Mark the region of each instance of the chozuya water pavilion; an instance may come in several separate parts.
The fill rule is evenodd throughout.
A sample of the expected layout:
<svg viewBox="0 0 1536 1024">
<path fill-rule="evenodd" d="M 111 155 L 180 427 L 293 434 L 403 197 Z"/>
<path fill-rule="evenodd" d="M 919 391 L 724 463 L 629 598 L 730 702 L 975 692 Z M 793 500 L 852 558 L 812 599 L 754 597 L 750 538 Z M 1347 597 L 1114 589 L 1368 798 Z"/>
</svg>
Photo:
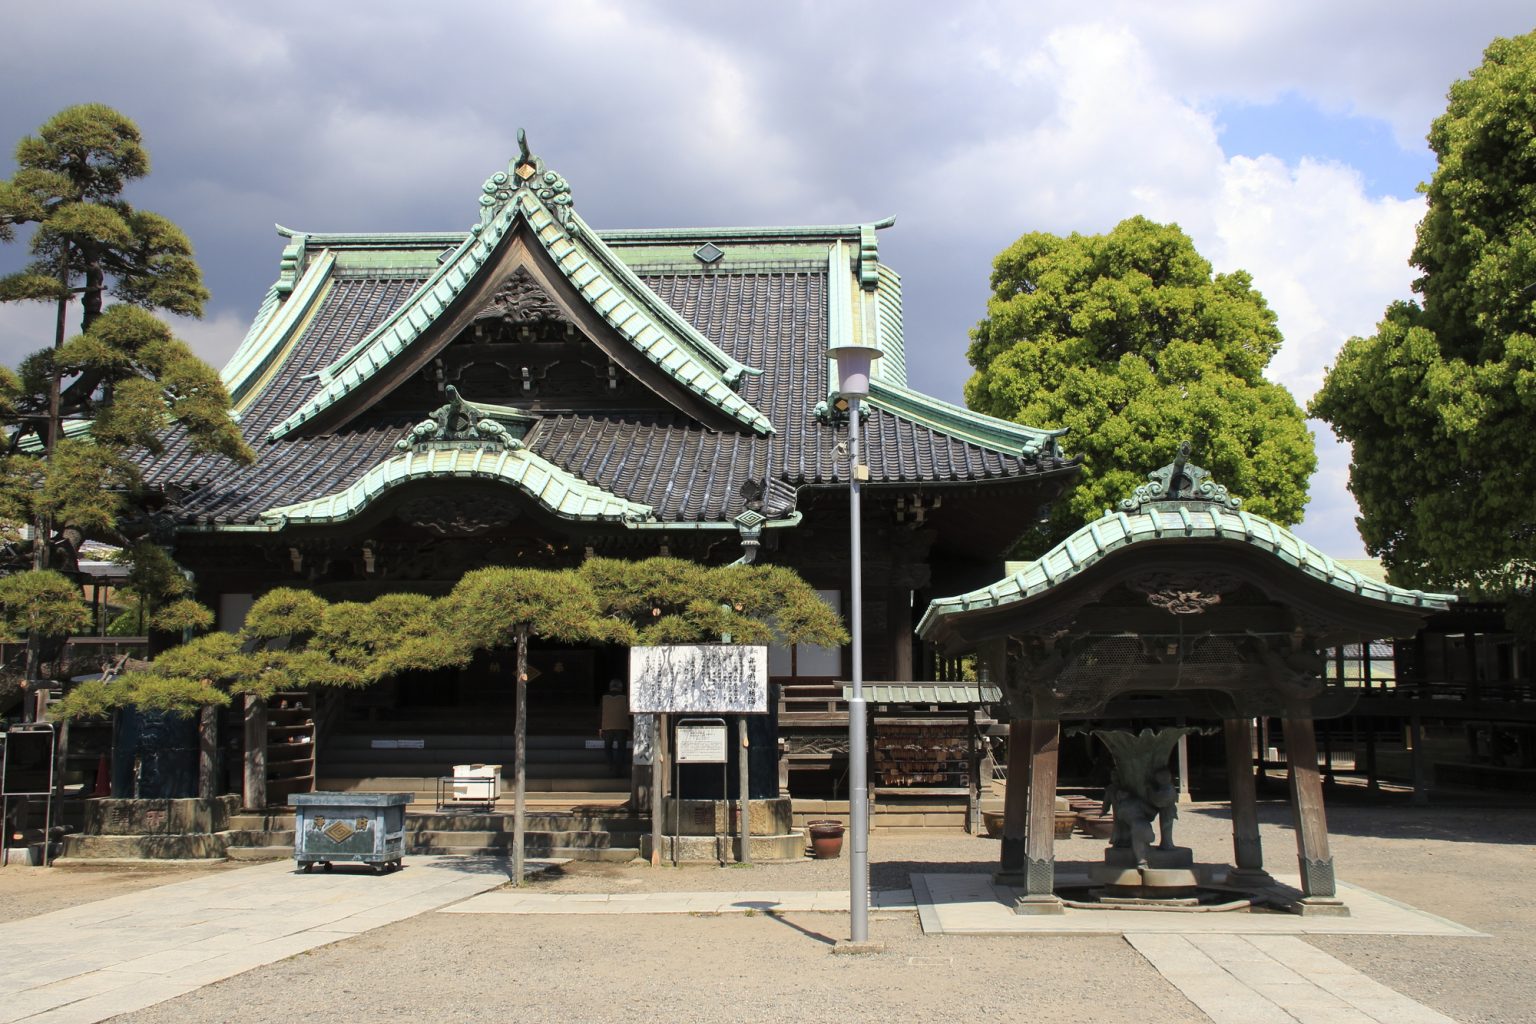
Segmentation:
<svg viewBox="0 0 1536 1024">
<path fill-rule="evenodd" d="M 281 271 L 223 376 L 259 461 L 247 469 L 199 455 L 176 439 L 147 475 L 167 495 L 164 535 L 225 628 L 238 626 L 253 596 L 275 586 L 305 585 L 332 599 L 363 599 L 395 589 L 443 593 L 467 570 L 490 564 L 568 566 L 594 554 L 629 558 L 666 554 L 714 564 L 759 558 L 791 566 L 838 605 L 847 586 L 847 425 L 829 368 L 829 346 L 856 344 L 879 348 L 863 432 L 868 478 L 864 507 L 868 676 L 897 681 L 932 678 L 930 660 L 912 639 L 913 607 L 993 578 L 1004 554 L 1076 472 L 1052 433 L 996 420 L 925 396 L 907 385 L 900 276 L 880 261 L 877 232 L 893 222 L 810 227 L 595 230 L 577 214 L 573 187 L 520 139 L 521 152 L 465 201 L 480 217 L 466 233 L 283 233 Z M 408 767 L 414 744 L 371 746 L 367 735 L 420 736 L 423 730 L 488 732 L 511 685 L 509 669 L 490 658 L 450 680 L 400 680 L 384 694 L 350 695 L 334 742 L 319 743 L 321 784 L 346 787 L 362 776 L 436 775 L 441 765 Z M 623 676 L 623 650 L 534 650 L 533 734 L 572 739 L 572 763 L 596 728 L 598 699 L 611 676 Z M 845 676 L 844 651 L 775 650 L 769 672 L 787 696 L 819 684 L 821 716 L 786 716 L 779 737 L 805 786 L 842 775 L 835 680 Z M 315 785 L 314 765 L 273 782 L 275 796 Z M 584 790 L 625 789 L 628 780 L 589 779 Z"/>
<path fill-rule="evenodd" d="M 1361 577 L 1263 517 L 1252 515 L 1188 458 L 1185 445 L 1175 462 L 1154 473 L 1134 494 L 1018 572 L 986 588 L 932 602 L 917 629 L 922 638 L 952 653 L 976 651 L 1002 686 L 1012 712 L 1005 824 L 998 881 L 1020 890 L 1019 912 L 1060 912 L 1052 839 L 1060 724 L 1074 720 L 1220 721 L 1224 735 L 1233 824 L 1234 881 L 1265 884 L 1252 767 L 1253 720 L 1259 715 L 1282 719 L 1302 883 L 1298 911 L 1339 912 L 1312 721 L 1348 712 L 1357 693 L 1325 682 L 1323 650 L 1385 637 L 1412 636 L 1429 613 L 1446 609 L 1455 596 L 1405 590 Z M 1150 821 L 1160 803 L 1154 780 L 1130 779 L 1127 788 L 1148 790 L 1115 810 L 1123 851 L 1108 850 L 1105 866 L 1112 889 L 1123 887 L 1145 894 L 1167 881 L 1166 868 L 1189 869 L 1188 850 L 1149 850 Z M 1167 766 L 1170 743 L 1161 747 L 1161 765 L 1142 765 L 1145 774 Z M 1176 890 L 1191 879 L 1175 877 L 1169 885 Z"/>
</svg>

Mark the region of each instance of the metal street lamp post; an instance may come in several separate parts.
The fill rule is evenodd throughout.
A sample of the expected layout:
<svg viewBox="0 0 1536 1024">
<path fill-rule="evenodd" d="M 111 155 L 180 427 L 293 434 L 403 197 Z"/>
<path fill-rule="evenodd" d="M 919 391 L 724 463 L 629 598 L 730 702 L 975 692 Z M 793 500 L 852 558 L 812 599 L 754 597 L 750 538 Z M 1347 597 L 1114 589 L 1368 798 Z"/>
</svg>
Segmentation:
<svg viewBox="0 0 1536 1024">
<path fill-rule="evenodd" d="M 849 784 L 851 845 L 850 868 L 850 943 L 868 943 L 868 862 L 869 810 L 867 768 L 867 710 L 863 693 L 862 618 L 862 580 L 860 486 L 867 473 L 860 460 L 860 434 L 859 401 L 868 395 L 871 362 L 881 354 L 877 348 L 858 345 L 841 345 L 829 349 L 837 364 L 839 408 L 846 402 L 849 428 L 851 583 L 851 644 L 852 694 L 849 703 Z"/>
</svg>

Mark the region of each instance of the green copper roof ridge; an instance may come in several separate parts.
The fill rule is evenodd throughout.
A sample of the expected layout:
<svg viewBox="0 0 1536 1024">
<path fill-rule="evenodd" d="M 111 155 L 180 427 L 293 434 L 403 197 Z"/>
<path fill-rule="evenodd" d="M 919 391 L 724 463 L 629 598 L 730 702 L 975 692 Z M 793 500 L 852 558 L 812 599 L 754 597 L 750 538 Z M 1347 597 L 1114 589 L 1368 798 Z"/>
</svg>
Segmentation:
<svg viewBox="0 0 1536 1024">
<path fill-rule="evenodd" d="M 741 376 L 747 373 L 760 374 L 761 370 L 755 370 L 728 355 L 649 289 L 632 269 L 610 250 L 599 234 L 591 229 L 573 210 L 572 219 L 581 229 L 577 237 L 577 246 L 590 250 L 590 254 L 600 259 L 611 276 L 616 276 L 650 307 L 651 316 L 666 322 L 689 346 L 697 350 L 694 355 L 715 368 L 729 386 L 738 385 Z M 586 243 L 586 238 L 596 238 L 596 244 Z"/>
<path fill-rule="evenodd" d="M 949 403 L 907 387 L 877 378 L 871 378 L 868 402 L 889 412 L 940 428 L 945 432 L 984 447 L 1010 451 L 1016 448 L 1024 455 L 1057 454 L 1056 439 L 1068 432 L 1065 428 L 1049 429 L 1028 427 Z"/>
<path fill-rule="evenodd" d="M 281 303 L 278 283 L 274 282 L 260 303 L 250 326 L 233 353 L 229 356 L 221 370 L 221 379 L 233 398 L 232 381 L 236 372 L 234 368 L 237 362 L 249 358 L 249 350 L 253 347 L 255 340 L 262 332 Z"/>
<path fill-rule="evenodd" d="M 630 243 L 711 237 L 746 240 L 757 239 L 796 238 L 822 241 L 857 239 L 865 228 L 882 229 L 892 227 L 896 220 L 894 215 L 873 222 L 833 225 L 775 226 L 720 226 L 703 225 L 694 227 L 605 229 L 597 232 L 605 242 Z"/>
<path fill-rule="evenodd" d="M 320 389 L 297 410 L 269 432 L 269 440 L 280 440 L 345 396 L 416 339 L 431 319 L 418 324 L 412 316 L 430 299 L 436 300 L 439 311 L 455 298 L 475 275 L 510 227 L 515 215 L 505 210 L 488 229 L 470 232 L 450 259 L 446 260 L 407 300 L 339 358 L 319 372 Z M 348 372 L 366 354 L 381 348 L 385 350 L 383 358 L 375 360 L 370 368 L 357 370 L 346 379 Z"/>
<path fill-rule="evenodd" d="M 288 343 L 323 293 L 336 259 L 328 250 L 323 250 L 296 281 L 285 299 L 273 306 L 264 319 L 261 314 L 241 345 L 226 363 L 221 373 L 221 379 L 229 392 L 232 405 L 237 405 L 247 394 L 250 386 L 259 380 Z M 273 293 L 278 293 L 279 286 L 274 284 Z"/>
<path fill-rule="evenodd" d="M 1179 537 L 1238 542 L 1262 549 L 1324 583 L 1379 602 L 1438 611 L 1447 609 L 1457 595 L 1412 590 L 1372 580 L 1356 572 L 1267 518 L 1211 503 L 1170 501 L 1150 504 L 1140 512 L 1111 511 L 1083 526 L 1039 558 L 1026 563 L 1021 570 L 989 586 L 958 595 L 932 600 L 917 626 L 917 634 L 924 637 L 944 615 L 973 610 L 997 608 L 1028 599 L 1049 590 L 1119 550 L 1141 543 L 1165 541 Z"/>
<path fill-rule="evenodd" d="M 318 375 L 322 387 L 308 401 L 269 433 L 269 439 L 281 439 L 364 383 L 414 342 L 441 312 L 483 271 L 487 261 L 520 217 L 551 260 L 584 298 L 594 278 L 578 283 L 572 276 L 575 270 L 555 248 L 561 240 L 577 252 L 579 263 L 590 267 L 625 298 L 604 308 L 592 303 L 593 308 L 648 359 L 681 384 L 747 428 L 764 435 L 776 432 L 769 418 L 737 394 L 721 369 L 713 369 L 694 348 L 706 347 L 728 361 L 728 357 L 674 313 L 601 243 L 585 242 L 586 226 L 574 212 L 569 210 L 570 231 L 528 190 L 520 190 L 483 225 L 469 233 L 457 249 L 416 292 L 372 331 Z M 683 357 L 675 367 L 666 361 L 669 352 L 635 342 L 648 325 L 671 342 L 671 348 Z M 648 323 L 630 331 L 610 314 L 626 303 L 632 308 L 645 307 Z M 714 378 L 703 387 L 696 381 L 701 376 Z M 728 363 L 746 373 L 747 368 L 731 359 Z M 671 319 L 657 316 L 663 306 Z"/>
<path fill-rule="evenodd" d="M 787 226 L 702 226 L 673 228 L 653 228 L 587 229 L 607 243 L 627 244 L 654 241 L 686 240 L 706 236 L 741 240 L 799 238 L 819 241 L 858 237 L 864 228 L 884 229 L 892 226 L 897 218 L 892 216 L 864 224 Z M 417 243 L 423 245 L 459 245 L 469 232 L 461 231 L 378 232 L 304 232 L 276 225 L 278 234 L 287 237 L 303 237 L 315 245 L 335 247 L 354 246 L 381 246 Z"/>
<path fill-rule="evenodd" d="M 260 519 L 275 526 L 335 523 L 353 518 L 389 490 L 411 482 L 449 478 L 486 479 L 511 484 L 558 518 L 575 521 L 638 524 L 654 519 L 653 507 L 625 499 L 561 468 L 525 448 L 477 448 L 420 446 L 388 457 L 344 489 L 291 505 L 275 507 L 262 513 Z"/>
</svg>

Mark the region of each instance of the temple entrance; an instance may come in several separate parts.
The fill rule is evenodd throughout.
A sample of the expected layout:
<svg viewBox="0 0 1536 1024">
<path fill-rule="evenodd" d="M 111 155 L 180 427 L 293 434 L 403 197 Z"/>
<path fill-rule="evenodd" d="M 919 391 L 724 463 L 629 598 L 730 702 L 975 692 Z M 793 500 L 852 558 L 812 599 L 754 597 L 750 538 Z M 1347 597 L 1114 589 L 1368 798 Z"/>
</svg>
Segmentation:
<svg viewBox="0 0 1536 1024">
<path fill-rule="evenodd" d="M 468 667 L 405 674 L 364 690 L 337 694 L 317 736 L 317 788 L 323 790 L 412 792 L 415 805 L 436 807 L 451 790 L 456 765 L 501 765 L 502 794 L 496 803 L 511 808 L 515 715 L 515 654 L 510 648 L 478 655 Z M 627 755 L 617 774 L 610 765 L 600 733 L 600 703 L 611 679 L 627 677 L 625 649 L 534 646 L 529 652 L 527 787 L 529 804 L 551 807 L 622 803 L 629 798 L 631 782 Z"/>
</svg>

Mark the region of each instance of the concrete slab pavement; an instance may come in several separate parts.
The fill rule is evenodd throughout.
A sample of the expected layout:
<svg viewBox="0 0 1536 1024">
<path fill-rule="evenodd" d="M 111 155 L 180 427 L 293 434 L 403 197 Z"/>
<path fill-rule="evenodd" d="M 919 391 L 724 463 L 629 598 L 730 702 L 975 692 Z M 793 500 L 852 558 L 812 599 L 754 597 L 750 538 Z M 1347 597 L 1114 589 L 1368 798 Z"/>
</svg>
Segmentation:
<svg viewBox="0 0 1536 1024">
<path fill-rule="evenodd" d="M 304 875 L 286 860 L 200 877 L 7 923 L 0 931 L 0 977 L 6 978 L 6 995 L 0 1003 L 0 1024 L 87 1024 L 158 1003 L 219 980 L 501 886 L 507 879 L 504 861 L 444 857 L 412 857 L 403 871 L 381 876 L 349 870 Z"/>
</svg>

